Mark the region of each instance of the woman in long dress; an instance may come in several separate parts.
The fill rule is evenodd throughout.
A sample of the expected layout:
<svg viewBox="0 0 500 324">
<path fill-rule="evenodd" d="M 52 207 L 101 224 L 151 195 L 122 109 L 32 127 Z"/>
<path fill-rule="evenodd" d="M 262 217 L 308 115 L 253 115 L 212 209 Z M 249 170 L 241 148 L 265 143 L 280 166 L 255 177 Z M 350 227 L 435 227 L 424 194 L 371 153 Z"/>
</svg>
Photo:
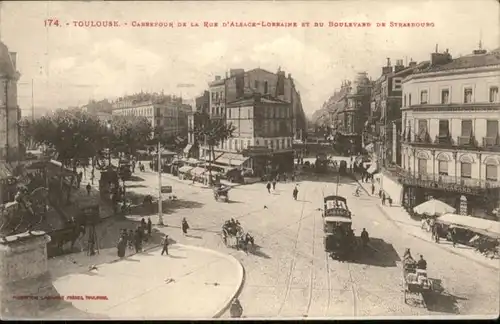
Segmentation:
<svg viewBox="0 0 500 324">
<path fill-rule="evenodd" d="M 117 251 L 118 257 L 122 258 L 126 255 L 125 254 L 127 243 L 124 237 L 122 236 L 121 236 L 118 242 L 117 247 Z"/>
</svg>

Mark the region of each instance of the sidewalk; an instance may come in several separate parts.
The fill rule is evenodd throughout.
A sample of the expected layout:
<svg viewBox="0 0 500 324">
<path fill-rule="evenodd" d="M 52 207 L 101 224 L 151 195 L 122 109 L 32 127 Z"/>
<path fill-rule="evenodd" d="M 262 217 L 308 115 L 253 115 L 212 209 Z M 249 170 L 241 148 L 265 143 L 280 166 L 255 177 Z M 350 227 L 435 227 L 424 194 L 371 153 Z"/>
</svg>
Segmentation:
<svg viewBox="0 0 500 324">
<path fill-rule="evenodd" d="M 404 210 L 402 206 L 394 206 L 382 205 L 378 193 L 379 188 L 376 185 L 375 195 L 371 195 L 371 183 L 363 183 L 358 181 L 359 185 L 365 190 L 365 194 L 377 200 L 377 208 L 382 212 L 385 217 L 391 221 L 398 227 L 410 235 L 435 245 L 453 254 L 462 256 L 470 260 L 478 263 L 484 266 L 495 269 L 500 269 L 500 259 L 490 259 L 475 251 L 472 247 L 460 244 L 453 247 L 451 242 L 441 239 L 439 243 L 435 243 L 432 239 L 431 233 L 421 228 L 421 222 L 412 219 L 408 213 Z"/>
<path fill-rule="evenodd" d="M 97 270 L 82 269 L 79 273 L 67 274 L 55 279 L 53 284 L 61 296 L 105 296 L 105 300 L 71 300 L 74 312 L 70 312 L 66 309 L 47 313 L 44 317 L 48 319 L 64 317 L 71 318 L 75 316 L 108 319 L 197 319 L 218 317 L 228 306 L 241 289 L 244 278 L 243 266 L 234 258 L 215 251 L 197 247 L 178 244 L 174 244 L 169 247 L 169 255 L 162 256 L 160 247 L 119 260 L 111 261 L 97 265 Z M 100 253 L 109 257 L 116 254 L 115 248 Z M 72 266 L 58 263 L 58 267 Z"/>
</svg>

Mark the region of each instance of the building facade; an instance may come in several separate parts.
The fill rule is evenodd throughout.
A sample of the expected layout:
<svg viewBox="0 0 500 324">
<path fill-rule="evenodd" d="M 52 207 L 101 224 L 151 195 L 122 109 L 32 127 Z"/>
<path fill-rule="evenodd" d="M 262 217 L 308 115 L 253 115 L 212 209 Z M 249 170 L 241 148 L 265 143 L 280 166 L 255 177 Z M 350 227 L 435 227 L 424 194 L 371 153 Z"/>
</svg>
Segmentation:
<svg viewBox="0 0 500 324">
<path fill-rule="evenodd" d="M 142 93 L 120 98 L 112 103 L 112 115 L 137 116 L 145 117 L 150 121 L 152 128 L 161 127 L 166 134 L 174 136 L 187 136 L 188 122 L 188 115 L 192 110 L 191 106 L 183 103 L 182 98 L 174 96 L 154 93 L 153 94 L 145 93 Z"/>
<path fill-rule="evenodd" d="M 202 95 L 195 98 L 195 110 L 196 112 L 200 112 L 208 114 L 209 113 L 210 101 L 210 92 L 206 90 L 205 90 Z"/>
<path fill-rule="evenodd" d="M 0 160 L 15 165 L 21 158 L 21 152 L 19 142 L 19 132 L 18 123 L 21 118 L 20 110 L 17 101 L 17 84 L 21 74 L 17 70 L 17 54 L 9 51 L 6 45 L 0 42 L 0 119 Z"/>
<path fill-rule="evenodd" d="M 488 53 L 484 50 L 475 50 L 473 54 L 453 59 L 448 51 L 444 53 L 432 53 L 430 62 L 403 80 L 403 105 L 402 110 L 404 130 L 402 136 L 402 151 L 401 162 L 404 173 L 399 180 L 404 186 L 404 196 L 403 203 L 407 206 L 415 206 L 431 197 L 439 198 L 457 209 L 457 213 L 481 217 L 494 218 L 499 207 L 500 195 L 500 136 L 499 132 L 500 112 L 499 88 L 500 84 L 500 55 L 497 51 Z"/>
</svg>

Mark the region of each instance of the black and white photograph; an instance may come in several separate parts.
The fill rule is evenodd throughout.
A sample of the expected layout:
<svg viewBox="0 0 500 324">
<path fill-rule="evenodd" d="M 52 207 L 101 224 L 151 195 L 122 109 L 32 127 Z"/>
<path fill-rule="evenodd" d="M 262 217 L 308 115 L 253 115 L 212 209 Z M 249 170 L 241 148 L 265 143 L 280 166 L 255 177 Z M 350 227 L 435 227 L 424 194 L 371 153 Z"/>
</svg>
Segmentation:
<svg viewBox="0 0 500 324">
<path fill-rule="evenodd" d="M 497 319 L 500 312 L 500 2 L 492 0 L 188 1 L 0 1 L 0 317 L 5 320 L 237 320 Z"/>
</svg>

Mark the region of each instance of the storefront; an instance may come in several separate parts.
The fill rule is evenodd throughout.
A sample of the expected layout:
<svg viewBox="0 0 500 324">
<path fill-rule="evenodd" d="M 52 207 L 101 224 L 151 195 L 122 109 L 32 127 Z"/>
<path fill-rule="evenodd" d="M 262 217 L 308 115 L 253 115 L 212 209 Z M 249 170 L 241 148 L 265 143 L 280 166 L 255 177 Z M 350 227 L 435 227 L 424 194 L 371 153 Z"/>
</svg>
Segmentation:
<svg viewBox="0 0 500 324">
<path fill-rule="evenodd" d="M 259 176 L 267 175 L 277 173 L 289 172 L 293 171 L 294 159 L 294 149 L 284 150 L 273 150 L 263 147 L 251 147 L 243 152 L 243 156 L 250 158 L 252 168 L 254 175 Z"/>
<path fill-rule="evenodd" d="M 403 177 L 399 179 L 403 186 L 403 204 L 405 207 L 412 208 L 432 198 L 440 200 L 453 207 L 457 210 L 457 214 L 470 215 L 483 218 L 495 219 L 494 210 L 499 206 L 499 200 L 500 188 L 491 188 L 467 187 L 460 184 L 450 183 L 442 183 L 416 179 L 412 178 Z"/>
</svg>

